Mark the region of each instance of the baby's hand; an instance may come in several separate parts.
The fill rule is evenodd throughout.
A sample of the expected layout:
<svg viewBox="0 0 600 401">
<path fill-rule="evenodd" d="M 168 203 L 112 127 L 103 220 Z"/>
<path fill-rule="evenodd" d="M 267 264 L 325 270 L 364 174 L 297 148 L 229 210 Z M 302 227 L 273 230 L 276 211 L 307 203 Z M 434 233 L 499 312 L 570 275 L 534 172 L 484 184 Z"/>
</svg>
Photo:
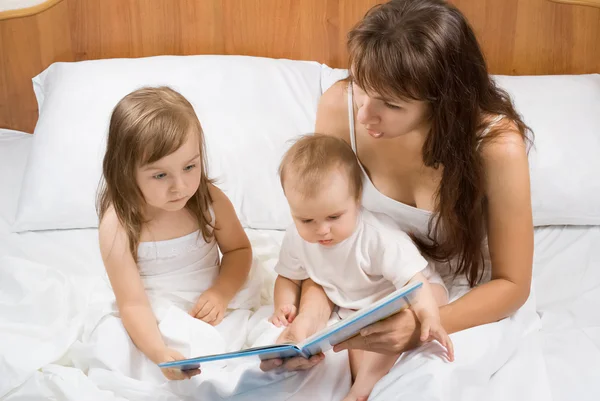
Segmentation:
<svg viewBox="0 0 600 401">
<path fill-rule="evenodd" d="M 297 313 L 297 309 L 295 305 L 291 304 L 286 304 L 279 307 L 274 313 L 269 320 L 272 324 L 276 326 L 276 327 L 287 326 L 292 323 L 295 318 Z"/>
<path fill-rule="evenodd" d="M 438 319 L 432 318 L 425 318 L 421 323 L 421 333 L 420 340 L 423 342 L 430 342 L 436 340 L 442 345 L 446 348 L 448 355 L 449 362 L 454 360 L 454 354 L 453 343 Z"/>
<path fill-rule="evenodd" d="M 190 315 L 214 326 L 218 325 L 222 321 L 228 304 L 228 301 L 216 290 L 211 288 L 202 293 L 195 305 L 190 312 Z"/>
<path fill-rule="evenodd" d="M 172 380 L 179 380 L 188 379 L 192 377 L 201 373 L 200 369 L 196 369 L 183 371 L 179 369 L 175 368 L 161 368 L 162 373 L 167 379 Z M 186 359 L 182 354 L 177 351 L 172 349 L 166 348 L 158 358 L 158 363 L 169 362 Z"/>
</svg>

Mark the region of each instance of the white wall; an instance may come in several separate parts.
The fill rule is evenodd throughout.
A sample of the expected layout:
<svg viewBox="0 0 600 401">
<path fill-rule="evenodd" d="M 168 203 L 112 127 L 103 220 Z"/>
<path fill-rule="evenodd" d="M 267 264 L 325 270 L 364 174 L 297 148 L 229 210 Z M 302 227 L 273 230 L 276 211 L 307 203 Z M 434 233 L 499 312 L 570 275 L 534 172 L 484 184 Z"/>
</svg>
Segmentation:
<svg viewBox="0 0 600 401">
<path fill-rule="evenodd" d="M 3 11 L 29 7 L 34 6 L 47 1 L 48 0 L 0 0 L 0 12 Z"/>
</svg>

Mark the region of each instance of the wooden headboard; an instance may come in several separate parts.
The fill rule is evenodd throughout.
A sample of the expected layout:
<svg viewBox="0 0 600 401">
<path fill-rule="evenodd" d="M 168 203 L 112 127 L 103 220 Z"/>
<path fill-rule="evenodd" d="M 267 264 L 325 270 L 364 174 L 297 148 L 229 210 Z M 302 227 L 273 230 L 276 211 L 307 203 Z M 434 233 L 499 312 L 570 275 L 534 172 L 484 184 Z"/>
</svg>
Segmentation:
<svg viewBox="0 0 600 401">
<path fill-rule="evenodd" d="M 0 13 L 0 126 L 32 132 L 37 118 L 37 108 L 30 80 L 53 62 L 120 57 L 138 57 L 165 54 L 238 54 L 282 58 L 313 60 L 337 67 L 346 67 L 345 37 L 348 31 L 377 0 L 48 0 L 47 4 L 38 6 L 27 15 L 13 12 Z M 487 58 L 492 73 L 515 75 L 544 74 L 575 74 L 600 72 L 600 8 L 560 3 L 599 4 L 598 0 L 453 0 L 473 25 Z"/>
</svg>

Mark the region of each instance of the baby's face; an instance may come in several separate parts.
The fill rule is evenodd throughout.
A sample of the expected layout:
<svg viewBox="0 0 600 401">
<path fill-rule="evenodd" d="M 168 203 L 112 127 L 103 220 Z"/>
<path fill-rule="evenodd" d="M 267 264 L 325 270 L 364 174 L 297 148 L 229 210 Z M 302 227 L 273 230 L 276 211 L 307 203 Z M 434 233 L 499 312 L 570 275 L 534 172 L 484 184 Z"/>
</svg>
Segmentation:
<svg viewBox="0 0 600 401">
<path fill-rule="evenodd" d="M 300 235 L 305 241 L 322 245 L 327 247 L 335 245 L 343 241 L 352 235 L 355 229 L 360 206 L 354 194 L 350 192 L 350 188 L 348 178 L 340 172 L 336 171 L 331 173 L 323 182 L 321 190 L 314 197 L 307 197 L 295 190 L 293 182 L 286 186 L 286 195 L 295 224 Z M 290 176 L 289 181 L 294 179 Z"/>
</svg>

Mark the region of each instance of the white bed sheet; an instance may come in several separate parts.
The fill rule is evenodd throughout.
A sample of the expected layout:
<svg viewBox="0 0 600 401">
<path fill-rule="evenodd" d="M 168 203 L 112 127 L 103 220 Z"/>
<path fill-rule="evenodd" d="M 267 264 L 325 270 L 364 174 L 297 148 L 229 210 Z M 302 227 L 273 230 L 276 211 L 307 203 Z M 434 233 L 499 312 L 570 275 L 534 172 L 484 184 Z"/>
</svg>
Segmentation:
<svg viewBox="0 0 600 401">
<path fill-rule="evenodd" d="M 0 395 L 11 390 L 9 399 L 34 399 L 34 393 L 40 396 L 49 390 L 43 383 L 50 377 L 58 377 L 53 394 L 64 394 L 64 398 L 80 399 L 84 395 L 99 399 L 115 399 L 93 388 L 86 389 L 83 374 L 75 369 L 59 366 L 62 354 L 77 337 L 90 296 L 98 286 L 107 284 L 97 245 L 97 230 L 52 231 L 9 235 L 9 228 L 18 198 L 18 191 L 29 148 L 30 137 L 13 133 L 1 133 L 0 138 L 0 260 L 15 258 L 26 260 L 30 269 L 21 271 L 0 271 Z M 600 398 L 600 314 L 597 310 L 600 302 L 600 227 L 545 227 L 536 230 L 536 252 L 534 270 L 534 288 L 537 300 L 537 310 L 541 317 L 542 331 L 529 334 L 518 350 L 492 378 L 489 384 L 489 400 L 596 400 Z M 271 301 L 271 289 L 275 275 L 272 271 L 283 232 L 248 230 L 256 254 L 264 268 L 263 303 Z M 21 306 L 50 301 L 45 297 L 53 297 L 52 302 L 63 307 L 52 316 L 27 316 L 27 325 L 17 321 L 8 322 L 1 320 L 18 299 Z M 30 340 L 31 348 L 27 350 L 11 348 L 17 336 Z M 14 278 L 24 274 L 31 277 L 20 277 L 32 285 L 22 289 Z M 66 378 L 72 378 L 73 382 L 82 383 L 82 388 L 69 387 Z M 62 277 L 55 274 L 47 266 L 58 266 Z M 29 385 L 13 391 L 16 385 L 26 380 Z"/>
<path fill-rule="evenodd" d="M 600 400 L 600 227 L 594 227 L 548 227 L 536 232 L 536 260 L 534 275 L 537 292 L 537 310 L 541 317 L 542 327 L 542 345 L 553 395 L 555 400 Z"/>
</svg>

